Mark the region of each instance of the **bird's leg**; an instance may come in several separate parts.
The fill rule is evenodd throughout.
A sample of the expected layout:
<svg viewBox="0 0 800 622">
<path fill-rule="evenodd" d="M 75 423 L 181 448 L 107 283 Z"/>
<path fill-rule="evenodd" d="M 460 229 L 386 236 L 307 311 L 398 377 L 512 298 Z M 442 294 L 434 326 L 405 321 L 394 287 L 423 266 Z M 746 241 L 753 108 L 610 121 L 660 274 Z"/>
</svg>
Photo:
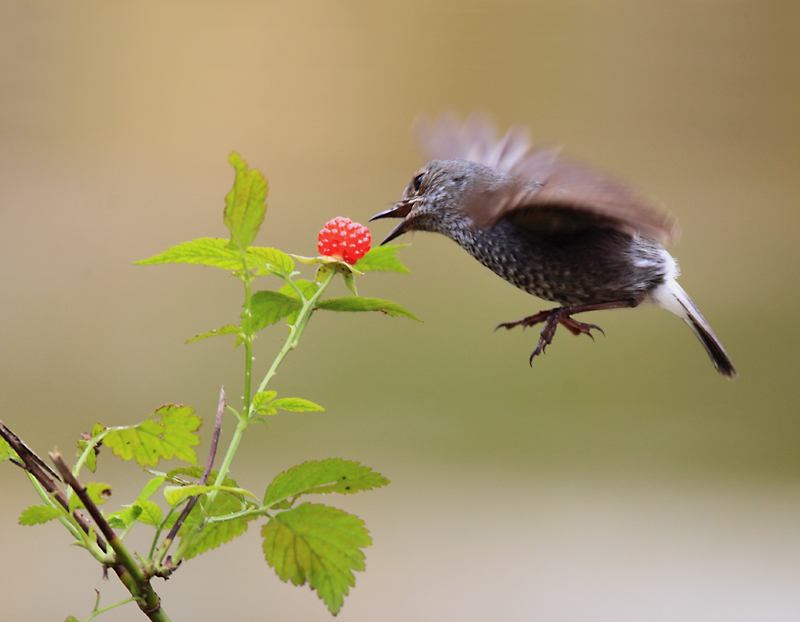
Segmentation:
<svg viewBox="0 0 800 622">
<path fill-rule="evenodd" d="M 545 325 L 541 333 L 539 341 L 530 358 L 531 365 L 534 357 L 544 352 L 547 345 L 551 343 L 559 324 L 563 325 L 574 335 L 586 334 L 593 338 L 590 330 L 595 329 L 604 334 L 603 330 L 597 325 L 580 322 L 572 318 L 571 315 L 583 312 L 618 308 L 635 307 L 639 301 L 630 300 L 584 305 L 579 305 L 567 307 L 558 307 L 540 312 L 520 320 L 498 325 L 495 330 L 502 328 L 510 329 L 519 326 L 526 328 L 544 322 Z"/>
</svg>

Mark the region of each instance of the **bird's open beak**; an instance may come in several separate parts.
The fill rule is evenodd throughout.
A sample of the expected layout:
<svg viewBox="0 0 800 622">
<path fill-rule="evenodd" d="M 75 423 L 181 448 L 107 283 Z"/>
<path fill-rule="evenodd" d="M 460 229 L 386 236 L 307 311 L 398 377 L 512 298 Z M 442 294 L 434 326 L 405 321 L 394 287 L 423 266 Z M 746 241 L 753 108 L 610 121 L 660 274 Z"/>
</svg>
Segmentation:
<svg viewBox="0 0 800 622">
<path fill-rule="evenodd" d="M 381 246 L 405 233 L 410 221 L 412 220 L 409 216 L 413 206 L 412 202 L 406 200 L 402 200 L 393 207 L 387 210 L 377 214 L 370 218 L 370 222 L 382 218 L 404 218 L 386 237 L 381 243 Z"/>
</svg>

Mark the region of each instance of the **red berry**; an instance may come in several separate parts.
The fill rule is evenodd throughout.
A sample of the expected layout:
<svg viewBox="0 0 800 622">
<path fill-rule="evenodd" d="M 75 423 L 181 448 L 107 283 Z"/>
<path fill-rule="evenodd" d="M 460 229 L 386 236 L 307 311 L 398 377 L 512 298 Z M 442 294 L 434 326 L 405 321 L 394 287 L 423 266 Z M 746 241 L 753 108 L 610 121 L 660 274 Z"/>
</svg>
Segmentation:
<svg viewBox="0 0 800 622">
<path fill-rule="evenodd" d="M 335 258 L 346 262 L 352 265 L 362 258 L 365 253 L 370 250 L 371 240 L 371 234 L 366 227 L 347 218 L 338 217 L 326 223 L 323 229 L 318 234 L 318 251 L 320 255 Z"/>
</svg>

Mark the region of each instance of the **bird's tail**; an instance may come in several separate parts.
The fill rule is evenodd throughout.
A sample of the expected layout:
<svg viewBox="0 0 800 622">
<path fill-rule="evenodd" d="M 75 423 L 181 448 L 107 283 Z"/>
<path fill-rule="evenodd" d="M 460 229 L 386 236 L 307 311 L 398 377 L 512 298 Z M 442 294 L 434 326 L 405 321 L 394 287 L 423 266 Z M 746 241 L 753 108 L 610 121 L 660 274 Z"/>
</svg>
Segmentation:
<svg viewBox="0 0 800 622">
<path fill-rule="evenodd" d="M 710 326 L 692 300 L 674 279 L 669 279 L 653 293 L 654 302 L 671 311 L 683 319 L 689 326 L 705 348 L 715 367 L 720 374 L 730 378 L 738 374 L 732 362 Z"/>
</svg>

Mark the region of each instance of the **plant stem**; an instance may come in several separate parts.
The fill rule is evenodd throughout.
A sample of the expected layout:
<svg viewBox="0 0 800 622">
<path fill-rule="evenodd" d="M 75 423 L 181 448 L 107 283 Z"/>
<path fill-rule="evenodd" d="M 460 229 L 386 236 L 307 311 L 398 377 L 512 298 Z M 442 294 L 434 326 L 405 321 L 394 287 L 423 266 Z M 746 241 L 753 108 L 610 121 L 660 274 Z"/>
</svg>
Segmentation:
<svg viewBox="0 0 800 622">
<path fill-rule="evenodd" d="M 100 610 L 96 609 L 84 622 L 89 622 L 93 619 L 101 614 L 119 606 L 132 602 L 137 600 L 134 598 L 128 598 L 130 599 L 123 600 Z"/>
</svg>

